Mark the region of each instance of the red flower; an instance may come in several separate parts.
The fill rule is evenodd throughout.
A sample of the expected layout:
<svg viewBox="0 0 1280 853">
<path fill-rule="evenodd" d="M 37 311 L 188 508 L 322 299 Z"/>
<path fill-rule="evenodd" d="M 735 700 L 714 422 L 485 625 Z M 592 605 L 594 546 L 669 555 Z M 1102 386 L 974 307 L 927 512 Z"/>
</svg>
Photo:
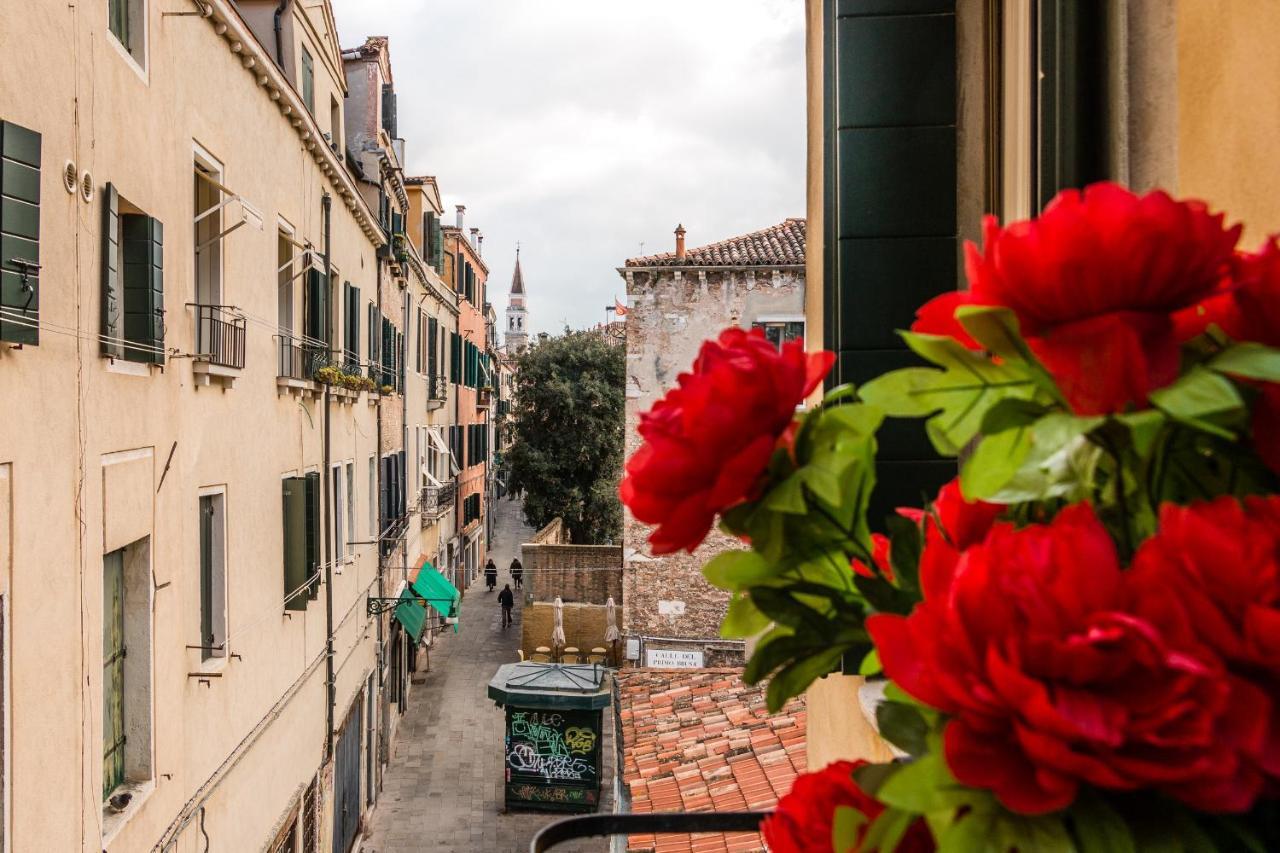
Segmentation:
<svg viewBox="0 0 1280 853">
<path fill-rule="evenodd" d="M 1135 611 L 1144 591 L 1121 571 L 1115 546 L 1087 503 L 1064 509 L 1050 524 L 1020 528 L 997 522 L 982 541 L 963 550 L 947 576 L 936 575 L 911 616 L 876 615 L 866 622 L 887 675 L 911 695 L 951 716 L 943 735 L 945 758 L 959 782 L 992 790 L 1007 807 L 1023 813 L 1043 813 L 1068 807 L 1082 783 L 1109 789 L 1157 788 L 1205 811 L 1241 811 L 1253 803 L 1262 782 L 1253 761 L 1262 744 L 1267 700 L 1255 689 L 1227 675 L 1217 657 L 1199 645 L 1177 608 L 1151 606 L 1145 616 Z"/>
<path fill-rule="evenodd" d="M 883 534 L 873 532 L 871 536 L 872 542 L 872 562 L 881 575 L 891 582 L 895 579 L 891 561 L 891 540 Z M 857 574 L 865 577 L 872 578 L 876 576 L 876 571 L 855 556 L 851 561 L 851 568 Z"/>
<path fill-rule="evenodd" d="M 806 354 L 801 341 L 790 341 L 777 350 L 760 331 L 729 328 L 714 341 L 705 341 L 690 373 L 680 374 L 676 387 L 641 417 L 638 431 L 646 441 L 627 463 L 619 495 L 638 520 L 658 526 L 649 539 L 654 554 L 670 553 L 684 548 L 691 552 L 703 541 L 718 512 L 755 497 L 772 453 L 795 416 L 796 407 L 815 389 L 829 370 L 835 356 L 828 352 Z"/>
<path fill-rule="evenodd" d="M 1248 497 L 1242 503 L 1231 495 L 1190 506 L 1164 505 L 1157 534 L 1144 542 L 1135 556 L 1132 574 L 1135 583 L 1167 591 L 1185 611 L 1200 637 L 1238 673 L 1262 686 L 1271 696 L 1280 698 L 1280 496 Z M 1267 755 L 1263 763 L 1271 776 L 1280 780 L 1280 706 L 1273 706 Z"/>
<path fill-rule="evenodd" d="M 935 590 L 940 594 L 949 584 L 952 573 L 962 551 L 983 540 L 998 517 L 1005 509 L 1004 505 L 979 501 L 969 502 L 964 499 L 958 480 L 953 480 L 941 487 L 929 513 L 924 515 L 925 548 L 922 553 L 919 574 L 923 593 L 928 598 Z"/>
<path fill-rule="evenodd" d="M 761 830 L 771 853 L 820 853 L 833 850 L 833 823 L 836 809 L 842 806 L 853 807 L 868 817 L 868 824 L 884 811 L 884 806 L 862 790 L 853 779 L 853 772 L 868 762 L 836 761 L 820 771 L 803 774 L 796 778 L 790 792 L 780 800 L 774 812 L 761 823 Z M 900 853 L 926 853 L 935 849 L 931 834 L 922 820 L 916 820 L 896 848 Z M 865 825 L 859 834 L 859 844 L 866 833 Z"/>
<path fill-rule="evenodd" d="M 1080 414 L 1103 414 L 1145 404 L 1149 393 L 1176 378 L 1180 343 L 1171 314 L 1203 301 L 1220 281 L 1232 257 L 1241 227 L 1224 228 L 1222 214 L 1211 214 L 1201 201 L 1176 201 L 1161 191 L 1139 196 L 1113 183 L 1098 183 L 1081 191 L 1067 190 L 1059 194 L 1036 220 L 1017 222 L 1002 229 L 992 216 L 984 221 L 984 249 L 966 245 L 966 271 L 971 290 L 940 296 L 919 309 L 914 331 L 951 335 L 976 348 L 954 319 L 954 309 L 965 304 L 1009 306 L 1017 316 L 1028 342 L 1058 383 L 1072 408 Z"/>
</svg>

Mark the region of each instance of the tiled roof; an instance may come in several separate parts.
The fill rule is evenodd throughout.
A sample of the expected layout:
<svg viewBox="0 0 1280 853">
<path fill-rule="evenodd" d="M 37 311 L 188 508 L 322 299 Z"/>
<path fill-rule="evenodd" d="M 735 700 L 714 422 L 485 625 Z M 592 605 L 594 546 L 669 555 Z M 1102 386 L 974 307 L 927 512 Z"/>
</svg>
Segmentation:
<svg viewBox="0 0 1280 853">
<path fill-rule="evenodd" d="M 788 218 L 778 225 L 700 247 L 688 249 L 684 259 L 678 259 L 673 252 L 627 259 L 625 263 L 627 267 L 706 266 L 762 266 L 804 265 L 805 261 L 806 220 L 802 218 Z"/>
<path fill-rule="evenodd" d="M 795 777 L 806 770 L 806 713 L 803 699 L 792 700 L 778 715 L 768 714 L 763 689 L 743 684 L 740 669 L 660 670 L 624 669 L 616 674 L 624 755 L 622 773 L 632 812 L 721 811 L 769 810 L 788 792 Z M 757 832 L 697 835 L 631 835 L 627 851 L 763 851 L 763 841 Z"/>
</svg>

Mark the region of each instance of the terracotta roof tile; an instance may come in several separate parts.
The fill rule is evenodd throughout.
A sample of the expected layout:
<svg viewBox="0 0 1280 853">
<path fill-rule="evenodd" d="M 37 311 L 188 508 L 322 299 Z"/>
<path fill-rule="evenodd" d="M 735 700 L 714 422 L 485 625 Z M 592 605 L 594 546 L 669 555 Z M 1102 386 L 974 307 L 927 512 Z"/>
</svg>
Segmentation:
<svg viewBox="0 0 1280 853">
<path fill-rule="evenodd" d="M 617 680 L 624 756 L 623 775 L 633 812 L 771 810 L 805 766 L 805 716 L 803 700 L 794 700 L 777 716 L 769 716 L 761 689 L 743 684 L 740 669 L 662 670 L 632 669 L 618 673 Z M 635 835 L 628 840 L 628 851 L 757 851 L 765 849 L 758 833 L 712 833 L 689 836 Z"/>
<path fill-rule="evenodd" d="M 805 264 L 805 218 L 788 218 L 781 223 L 758 231 L 687 250 L 684 259 L 680 259 L 672 252 L 626 259 L 625 267 L 723 266 L 742 267 L 772 267 Z"/>
</svg>

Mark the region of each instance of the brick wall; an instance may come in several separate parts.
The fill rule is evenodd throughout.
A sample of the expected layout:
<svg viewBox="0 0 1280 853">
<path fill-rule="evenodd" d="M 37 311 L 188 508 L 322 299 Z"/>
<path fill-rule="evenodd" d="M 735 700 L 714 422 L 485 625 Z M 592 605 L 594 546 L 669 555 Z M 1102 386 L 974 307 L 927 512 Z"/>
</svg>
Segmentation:
<svg viewBox="0 0 1280 853">
<path fill-rule="evenodd" d="M 561 517 L 555 517 L 528 541 L 532 544 L 567 544 L 567 534 Z"/>
<path fill-rule="evenodd" d="M 629 311 L 627 318 L 626 454 L 629 458 L 641 444 L 636 429 L 640 415 L 675 385 L 677 375 L 690 368 L 703 341 L 714 337 L 731 324 L 748 327 L 757 320 L 804 319 L 804 280 L 803 270 L 720 270 L 684 272 L 669 268 L 657 273 L 626 270 Z M 693 555 L 682 553 L 653 558 L 646 544 L 650 529 L 627 513 L 624 518 L 623 542 L 627 560 L 624 579 L 623 616 L 625 634 L 711 639 L 719 637 L 719 626 L 728 606 L 728 594 L 709 585 L 701 575 L 701 567 L 716 554 L 742 544 L 715 531 Z"/>
<path fill-rule="evenodd" d="M 584 654 L 596 647 L 610 647 L 604 640 L 606 628 L 606 610 L 604 606 L 590 604 L 566 603 L 563 609 L 563 623 L 567 646 L 579 648 Z M 554 613 L 553 604 L 546 602 L 534 602 L 523 607 L 521 616 L 522 626 L 522 647 L 527 658 L 538 646 L 551 647 Z"/>
<path fill-rule="evenodd" d="M 618 605 L 623 599 L 622 578 L 622 546 L 543 544 L 526 543 L 521 546 L 521 561 L 526 572 L 523 581 L 526 600 L 551 601 L 558 595 L 565 603 L 569 601 L 604 605 L 611 596 Z"/>
</svg>

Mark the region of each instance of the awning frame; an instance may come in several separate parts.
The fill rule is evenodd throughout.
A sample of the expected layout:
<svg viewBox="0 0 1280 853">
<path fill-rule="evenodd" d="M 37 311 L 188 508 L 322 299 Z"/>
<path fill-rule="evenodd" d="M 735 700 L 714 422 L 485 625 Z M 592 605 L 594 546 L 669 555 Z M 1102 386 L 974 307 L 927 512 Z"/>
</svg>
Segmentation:
<svg viewBox="0 0 1280 853">
<path fill-rule="evenodd" d="M 246 224 L 252 224 L 257 231 L 263 230 L 263 215 L 257 208 L 241 196 L 219 182 L 201 169 L 195 169 L 196 176 L 204 180 L 225 196 L 221 201 L 198 214 L 194 217 L 193 224 L 197 224 L 207 217 L 235 203 L 240 204 L 240 219 L 220 233 L 194 248 L 197 254 Z"/>
</svg>

